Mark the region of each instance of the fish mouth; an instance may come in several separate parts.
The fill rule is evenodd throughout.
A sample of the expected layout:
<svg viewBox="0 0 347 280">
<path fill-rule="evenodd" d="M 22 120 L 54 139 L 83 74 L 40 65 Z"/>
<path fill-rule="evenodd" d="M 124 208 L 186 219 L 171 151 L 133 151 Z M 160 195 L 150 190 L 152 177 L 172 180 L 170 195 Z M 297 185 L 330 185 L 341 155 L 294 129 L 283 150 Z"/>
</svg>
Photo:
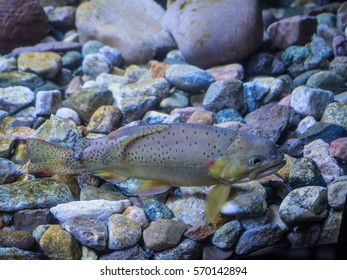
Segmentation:
<svg viewBox="0 0 347 280">
<path fill-rule="evenodd" d="M 281 161 L 272 165 L 268 167 L 260 168 L 262 169 L 257 169 L 251 172 L 248 177 L 252 180 L 254 180 L 265 177 L 274 173 L 278 170 L 282 168 L 286 163 L 285 159 Z"/>
</svg>

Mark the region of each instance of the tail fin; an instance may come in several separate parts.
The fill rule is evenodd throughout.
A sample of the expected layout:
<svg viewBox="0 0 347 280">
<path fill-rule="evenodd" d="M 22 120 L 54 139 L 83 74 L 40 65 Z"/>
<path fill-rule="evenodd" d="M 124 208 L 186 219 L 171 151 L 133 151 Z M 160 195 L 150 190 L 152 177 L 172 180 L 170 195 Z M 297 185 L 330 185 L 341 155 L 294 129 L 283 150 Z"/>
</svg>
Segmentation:
<svg viewBox="0 0 347 280">
<path fill-rule="evenodd" d="M 28 173 L 38 176 L 51 176 L 54 174 L 77 174 L 81 167 L 81 165 L 78 160 L 73 157 L 74 153 L 73 150 L 63 148 L 56 145 L 40 139 L 29 139 L 26 141 L 27 145 L 27 150 L 29 155 L 30 161 L 28 168 Z"/>
</svg>

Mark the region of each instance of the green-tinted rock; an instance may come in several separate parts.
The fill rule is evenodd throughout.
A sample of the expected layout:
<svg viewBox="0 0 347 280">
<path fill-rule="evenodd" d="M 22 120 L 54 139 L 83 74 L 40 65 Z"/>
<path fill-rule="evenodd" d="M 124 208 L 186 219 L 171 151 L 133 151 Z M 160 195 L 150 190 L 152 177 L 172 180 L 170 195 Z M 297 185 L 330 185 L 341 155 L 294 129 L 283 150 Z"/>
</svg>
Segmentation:
<svg viewBox="0 0 347 280">
<path fill-rule="evenodd" d="M 81 256 L 81 246 L 74 237 L 65 231 L 58 225 L 51 225 L 46 231 L 43 235 L 40 240 L 40 245 L 45 254 L 51 259 L 60 260 L 78 260 Z"/>
<path fill-rule="evenodd" d="M 71 202 L 74 199 L 68 186 L 63 183 L 49 179 L 37 179 L 31 181 L 10 183 L 10 184 L 0 185 L 0 212 L 12 212 L 24 209 L 43 208 L 49 208 L 61 203 Z"/>
<path fill-rule="evenodd" d="M 12 87 L 0 88 L 0 110 L 4 110 L 8 112 L 9 114 L 13 114 L 21 109 L 26 107 L 33 103 L 35 96 L 34 94 L 29 88 L 21 86 L 14 86 Z"/>
<path fill-rule="evenodd" d="M 171 219 L 173 216 L 173 214 L 171 210 L 164 204 L 158 201 L 154 200 L 149 200 L 144 203 L 144 210 L 147 215 L 151 221 L 155 221 L 161 219 Z"/>
<path fill-rule="evenodd" d="M 212 243 L 219 248 L 224 249 L 228 249 L 232 247 L 236 242 L 237 241 L 240 234 L 241 234 L 242 228 L 241 223 L 235 220 L 225 224 L 216 231 L 212 238 Z"/>
<path fill-rule="evenodd" d="M 17 248 L 4 248 L 0 247 L 0 260 L 39 260 L 43 258 L 42 254 L 40 253 L 32 252 L 24 250 Z"/>
<path fill-rule="evenodd" d="M 104 106 L 100 106 L 94 113 L 91 117 L 90 121 L 87 127 L 88 132 L 99 133 L 103 133 L 107 134 L 114 130 L 119 124 L 121 118 L 121 114 L 120 110 L 116 107 L 110 105 L 106 105 Z"/>
<path fill-rule="evenodd" d="M 138 97 L 123 98 L 120 102 L 118 106 L 122 113 L 124 117 L 126 123 L 133 122 L 131 121 L 139 120 L 146 112 L 154 107 L 159 101 L 155 96 L 136 96 Z"/>
<path fill-rule="evenodd" d="M 339 75 L 334 72 L 330 71 L 321 71 L 311 76 L 308 80 L 306 84 L 308 87 L 319 88 L 321 89 L 333 91 L 335 94 L 343 91 L 344 87 L 344 79 Z"/>
<path fill-rule="evenodd" d="M 55 77 L 60 70 L 62 66 L 62 62 L 61 57 L 57 53 L 51 52 L 25 52 L 18 56 L 18 67 L 20 71 L 25 72 L 31 72 L 46 78 L 51 78 Z"/>
<path fill-rule="evenodd" d="M 44 80 L 40 77 L 33 73 L 30 73 L 13 71 L 12 72 L 0 73 L 0 87 L 3 88 L 13 86 L 22 86 L 30 88 L 32 90 L 44 84 Z"/>
<path fill-rule="evenodd" d="M 76 110 L 85 121 L 88 121 L 96 110 L 103 105 L 112 105 L 113 99 L 112 92 L 106 89 L 95 87 L 93 88 L 85 88 L 76 90 L 72 92 L 68 99 L 72 108 Z"/>
<path fill-rule="evenodd" d="M 289 175 L 289 183 L 292 188 L 300 188 L 306 186 L 325 186 L 326 184 L 318 167 L 316 163 L 312 159 L 306 158 L 302 158 L 295 160 L 291 167 Z"/>
<path fill-rule="evenodd" d="M 0 247 L 13 247 L 25 250 L 29 250 L 33 248 L 35 244 L 35 239 L 29 232 L 16 230 L 14 231 L 0 231 Z"/>
<path fill-rule="evenodd" d="M 24 175 L 24 170 L 23 170 L 18 166 L 16 165 L 11 161 L 1 158 L 0 159 L 0 184 L 9 183 L 11 183 L 17 179 L 21 176 Z"/>
<path fill-rule="evenodd" d="M 322 116 L 321 121 L 321 122 L 328 123 L 336 124 L 341 126 L 347 129 L 347 103 L 330 103 L 325 109 Z"/>
<path fill-rule="evenodd" d="M 62 58 L 62 63 L 63 67 L 68 68 L 66 69 L 74 70 L 80 66 L 81 66 L 83 59 L 82 55 L 80 52 L 74 51 L 68 51 Z"/>
</svg>

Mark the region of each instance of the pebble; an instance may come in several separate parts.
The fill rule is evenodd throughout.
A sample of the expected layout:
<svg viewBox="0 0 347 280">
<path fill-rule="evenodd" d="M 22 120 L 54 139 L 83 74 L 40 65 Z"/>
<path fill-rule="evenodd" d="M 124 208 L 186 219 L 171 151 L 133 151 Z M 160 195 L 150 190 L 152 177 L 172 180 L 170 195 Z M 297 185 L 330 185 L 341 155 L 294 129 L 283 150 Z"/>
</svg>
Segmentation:
<svg viewBox="0 0 347 280">
<path fill-rule="evenodd" d="M 46 209 L 38 209 L 30 210 L 32 209 L 22 210 L 14 213 L 13 221 L 14 225 L 14 228 L 17 230 L 26 231 L 30 233 L 32 233 L 37 226 L 41 225 L 52 224 L 56 223 L 56 221 L 53 216 L 50 212 L 49 209 L 45 208 Z"/>
<path fill-rule="evenodd" d="M 24 250 L 17 248 L 4 248 L 0 247 L 0 260 L 39 260 L 43 257 L 41 253 L 33 252 Z"/>
<path fill-rule="evenodd" d="M 318 57 L 322 59 L 326 59 L 330 60 L 332 59 L 334 55 L 332 47 L 321 37 L 316 35 L 314 35 L 310 45 L 311 54 L 316 57 Z"/>
<path fill-rule="evenodd" d="M 344 79 L 339 75 L 334 72 L 330 71 L 320 71 L 320 72 L 313 74 L 308 80 L 306 84 L 309 87 L 332 91 L 336 94 L 342 92 L 344 88 Z"/>
<path fill-rule="evenodd" d="M 242 231 L 242 227 L 239 221 L 234 220 L 225 224 L 216 230 L 211 240 L 214 245 L 221 249 L 230 249 L 237 241 Z"/>
<path fill-rule="evenodd" d="M 207 91 L 203 101 L 203 105 L 204 109 L 211 111 L 219 111 L 223 109 L 230 108 L 237 110 L 244 110 L 245 104 L 243 92 L 243 83 L 239 80 L 225 80 L 217 81 L 211 84 Z"/>
<path fill-rule="evenodd" d="M 81 48 L 81 44 L 78 42 L 68 42 L 56 41 L 53 37 L 53 40 L 45 42 L 40 43 L 33 46 L 25 47 L 19 47 L 12 50 L 11 54 L 16 57 L 17 57 L 23 53 L 30 52 L 45 52 L 64 53 L 70 51 L 75 50 L 79 51 Z M 62 39 L 61 33 L 57 33 L 58 34 Z"/>
<path fill-rule="evenodd" d="M 184 236 L 192 240 L 197 241 L 202 241 L 209 237 L 210 236 L 215 232 L 215 229 L 213 227 L 203 224 L 199 224 L 201 225 L 196 225 L 188 228 L 186 232 L 185 230 Z"/>
<path fill-rule="evenodd" d="M 320 70 L 315 69 L 313 70 L 309 70 L 305 72 L 304 72 L 296 77 L 295 78 L 293 81 L 293 87 L 296 88 L 300 86 L 305 86 L 309 78 L 314 74 L 319 72 Z"/>
<path fill-rule="evenodd" d="M 68 100 L 72 108 L 77 112 L 78 112 L 80 116 L 84 121 L 88 121 L 96 110 L 103 105 L 111 105 L 113 101 L 112 91 L 97 87 L 92 88 L 80 89 L 74 91 L 68 96 Z"/>
<path fill-rule="evenodd" d="M 338 36 L 334 37 L 332 45 L 333 51 L 335 57 L 342 56 L 346 56 L 347 54 L 347 41 L 345 36 Z"/>
<path fill-rule="evenodd" d="M 164 219 L 162 219 L 151 222 L 149 226 L 143 233 L 143 237 L 146 247 L 155 252 L 160 251 L 166 250 L 174 247 L 178 245 L 184 232 L 186 231 L 187 227 L 184 223 L 180 221 Z"/>
<path fill-rule="evenodd" d="M 326 220 L 321 223 L 321 227 L 320 232 L 321 230 L 320 238 L 318 242 L 319 245 L 329 244 L 333 243 L 337 243 L 339 238 L 340 232 L 341 223 L 342 221 L 343 211 L 337 211 L 333 209 L 329 209 L 328 216 Z"/>
<path fill-rule="evenodd" d="M 27 73 L 14 71 L 10 72 L 0 73 L 0 88 L 13 87 L 19 86 L 24 87 L 33 90 L 38 87 L 43 85 L 44 81 L 41 77 L 33 73 Z"/>
<path fill-rule="evenodd" d="M 245 73 L 245 71 L 242 65 L 237 63 L 232 63 L 234 64 L 229 64 L 221 66 L 217 66 L 207 69 L 208 72 L 214 77 L 215 81 L 224 80 L 235 80 L 233 79 L 243 80 Z"/>
<path fill-rule="evenodd" d="M 311 88 L 307 86 L 299 86 L 293 91 L 290 105 L 296 112 L 305 116 L 311 116 L 319 120 L 328 104 L 332 102 L 334 98 L 333 92 L 327 90 L 317 89 Z"/>
<path fill-rule="evenodd" d="M 12 231 L 0 231 L 0 247 L 13 247 L 25 250 L 32 250 L 35 244 L 35 240 L 33 236 L 29 233 L 25 231 L 14 230 Z"/>
<path fill-rule="evenodd" d="M 188 96 L 184 91 L 174 90 L 170 95 L 169 97 L 163 99 L 160 103 L 159 107 L 161 108 L 167 112 L 169 112 L 176 108 L 184 108 L 188 106 L 189 105 L 189 101 Z"/>
<path fill-rule="evenodd" d="M 261 53 L 254 56 L 249 60 L 247 70 L 247 74 L 251 76 L 277 76 L 284 73 L 286 71 L 284 63 L 274 55 L 266 53 Z"/>
<path fill-rule="evenodd" d="M 37 116 L 48 115 L 54 114 L 58 110 L 61 105 L 62 97 L 61 92 L 58 90 L 54 90 L 52 91 L 40 91 L 36 94 L 35 111 L 35 112 Z"/>
<path fill-rule="evenodd" d="M 308 129 L 316 123 L 317 123 L 316 119 L 311 116 L 306 116 L 308 117 L 303 118 L 298 125 L 295 131 L 300 135 L 300 134 L 304 134 Z"/>
<path fill-rule="evenodd" d="M 268 224 L 266 225 L 257 227 L 246 231 L 242 234 L 237 243 L 235 249 L 235 253 L 238 255 L 243 255 L 257 250 L 264 247 L 272 245 L 278 242 L 282 238 L 283 232 L 280 227 L 276 224 Z"/>
<path fill-rule="evenodd" d="M 339 75 L 345 79 L 347 79 L 347 56 L 340 56 L 336 57 L 330 62 L 329 67 L 330 71 L 332 71 Z"/>
<path fill-rule="evenodd" d="M 344 31 L 347 26 L 347 19 L 346 21 L 347 15 L 347 5 L 344 1 L 339 7 L 337 11 L 337 27 L 340 31 Z"/>
<path fill-rule="evenodd" d="M 335 14 L 331 13 L 322 13 L 315 16 L 317 17 L 318 25 L 326 25 L 330 27 L 335 27 L 336 25 L 337 18 Z"/>
<path fill-rule="evenodd" d="M 211 2 L 207 5 L 197 0 L 187 2 L 180 0 L 173 3 L 168 7 L 163 20 L 165 26 L 169 31 L 177 43 L 179 49 L 186 60 L 192 64 L 205 68 L 218 65 L 223 65 L 229 62 L 241 61 L 254 53 L 261 44 L 263 35 L 262 20 L 260 5 L 256 2 L 247 0 L 240 3 L 234 0 L 224 0 Z M 247 21 L 246 18 L 253 18 L 252 22 Z M 225 34 L 234 34 L 234 36 L 225 36 Z M 195 28 L 198 26 L 204 26 L 204 28 Z M 244 31 L 239 33 L 238 30 Z"/>
<path fill-rule="evenodd" d="M 149 225 L 149 220 L 144 210 L 143 209 L 136 206 L 130 206 L 132 207 L 128 207 L 123 214 L 128 218 L 133 220 L 137 222 L 141 225 L 142 230 L 146 229 Z"/>
<path fill-rule="evenodd" d="M 80 117 L 79 117 L 78 113 L 74 110 L 70 108 L 66 108 L 64 107 L 57 110 L 55 115 L 60 118 L 64 120 L 70 120 L 74 121 L 76 125 L 80 125 L 81 123 Z"/>
<path fill-rule="evenodd" d="M 19 55 L 18 60 L 18 69 L 23 72 L 31 72 L 45 78 L 51 78 L 55 77 L 62 67 L 62 62 L 61 57 L 57 53 L 51 52 L 26 52 Z"/>
<path fill-rule="evenodd" d="M 337 161 L 330 155 L 329 150 L 329 144 L 320 139 L 318 139 L 304 146 L 304 157 L 310 158 L 315 161 L 320 170 L 322 175 L 324 179 L 327 183 L 331 182 L 335 178 L 343 175 L 343 170 L 338 165 Z"/>
<path fill-rule="evenodd" d="M 169 33 L 164 27 L 162 23 L 162 18 L 165 12 L 163 8 L 154 1 L 145 0 L 141 0 L 135 4 L 118 0 L 110 2 L 109 1 L 85 2 L 79 5 L 76 14 L 76 26 L 81 42 L 85 42 L 91 39 L 96 39 L 111 46 L 119 49 L 127 65 L 135 63 L 146 63 L 156 55 L 162 52 L 164 53 L 174 48 L 175 44 Z M 136 19 L 129 24 L 129 18 Z"/>
<path fill-rule="evenodd" d="M 50 259 L 59 260 L 75 260 L 80 259 L 81 255 L 81 247 L 77 240 L 74 237 L 64 230 L 58 225 L 52 225 L 45 231 L 40 240 L 39 244 L 43 251 Z"/>
<path fill-rule="evenodd" d="M 194 112 L 193 113 L 189 118 L 188 117 L 187 123 L 198 123 L 211 125 L 213 124 L 214 116 L 212 112 L 204 110 L 198 110 Z"/>
<path fill-rule="evenodd" d="M 330 143 L 330 148 L 329 152 L 332 157 L 345 161 L 347 161 L 347 137 L 343 137 L 345 138 L 340 138 L 335 140 Z"/>
<path fill-rule="evenodd" d="M 318 224 L 311 224 L 313 225 L 299 226 L 294 228 L 292 232 L 290 232 L 287 236 L 287 240 L 289 241 L 290 247 L 291 249 L 295 249 L 307 247 L 315 245 L 318 241 L 320 237 L 320 225 Z"/>
<path fill-rule="evenodd" d="M 82 56 L 85 57 L 90 54 L 94 54 L 98 53 L 101 48 L 105 46 L 103 43 L 97 40 L 88 40 L 83 43 L 82 50 Z"/>
<path fill-rule="evenodd" d="M 347 103 L 329 103 L 325 109 L 321 118 L 321 122 L 335 124 L 341 126 L 347 130 Z"/>
<path fill-rule="evenodd" d="M 15 164 L 11 161 L 3 158 L 0 158 L 0 184 L 2 184 L 11 183 L 15 181 L 25 174 L 24 170 L 19 166 Z"/>
<path fill-rule="evenodd" d="M 303 46 L 290 46 L 284 50 L 281 55 L 281 59 L 287 67 L 292 66 L 290 65 L 296 64 L 303 63 L 306 58 L 310 55 L 310 50 L 307 48 Z"/>
<path fill-rule="evenodd" d="M 75 26 L 75 19 L 76 7 L 70 6 L 64 6 L 60 7 L 47 7 L 45 8 L 45 12 L 48 18 L 49 23 L 54 27 L 60 30 L 70 30 L 74 28 Z"/>
<path fill-rule="evenodd" d="M 171 122 L 167 122 L 167 118 L 168 119 L 170 115 L 163 113 L 162 113 L 152 110 L 149 111 L 148 110 L 142 118 L 143 123 L 146 124 L 166 123 L 170 123 Z"/>
<path fill-rule="evenodd" d="M 273 46 L 282 50 L 287 48 L 292 45 L 304 45 L 309 42 L 313 34 L 315 33 L 317 25 L 317 21 L 316 17 L 308 16 L 293 16 L 295 17 L 286 18 L 275 22 L 270 25 L 267 29 L 271 42 Z"/>
<path fill-rule="evenodd" d="M 327 215 L 327 190 L 325 187 L 315 186 L 308 186 L 295 189 L 288 194 L 284 199 L 280 206 L 279 211 L 281 220 L 288 226 L 293 226 L 323 221 Z"/>
<path fill-rule="evenodd" d="M 110 47 L 111 46 L 103 46 L 103 47 L 99 49 L 99 53 L 100 53 L 106 57 L 110 62 L 113 67 L 118 67 L 122 64 L 123 60 L 123 58 L 119 49 Z"/>
<path fill-rule="evenodd" d="M 266 210 L 267 206 L 266 202 L 264 198 L 260 193 L 252 191 L 233 191 L 229 197 L 227 202 L 222 206 L 221 213 L 228 216 L 243 217 L 255 217 L 263 215 Z"/>
<path fill-rule="evenodd" d="M 271 103 L 266 105 L 259 108 L 246 116 L 246 125 L 239 129 L 242 131 L 245 131 L 253 134 L 267 138 L 275 142 L 277 142 L 282 134 L 291 124 L 294 113 L 292 109 L 288 106 L 282 106 L 275 103 Z"/>
<path fill-rule="evenodd" d="M 346 198 L 347 192 L 347 185 L 346 183 L 347 177 L 343 176 L 344 177 L 340 177 L 335 181 L 329 184 L 327 189 L 328 191 L 328 202 L 329 206 L 333 208 L 335 210 L 342 210 L 344 206 Z"/>
<path fill-rule="evenodd" d="M 122 250 L 118 250 L 108 254 L 102 255 L 100 258 L 100 260 L 143 260 L 147 259 L 146 256 L 145 252 L 139 245 L 135 245 L 134 247 L 127 249 Z"/>
<path fill-rule="evenodd" d="M 265 199 L 266 197 L 266 191 L 262 184 L 258 182 L 260 181 L 259 180 L 255 180 L 253 181 L 249 181 L 249 182 L 233 184 L 233 185 L 237 191 L 248 191 L 255 192 L 262 195 Z M 237 195 L 237 194 L 238 193 L 234 194 Z"/>
<path fill-rule="evenodd" d="M 198 242 L 185 238 L 178 246 L 171 249 L 169 249 L 159 252 L 154 253 L 154 260 L 194 260 L 201 259 L 202 254 L 203 250 L 203 246 Z"/>
<path fill-rule="evenodd" d="M 345 92 L 347 91 L 343 92 L 334 96 L 334 101 L 340 103 L 347 103 L 347 92 Z"/>
<path fill-rule="evenodd" d="M 84 58 L 82 64 L 82 70 L 84 74 L 85 74 L 92 79 L 94 79 L 99 75 L 102 73 L 109 73 L 111 70 L 111 63 L 103 54 L 97 53 L 93 53 L 91 54 L 87 54 Z"/>
<path fill-rule="evenodd" d="M 2 157 L 7 158 L 10 154 L 14 147 L 14 139 L 12 138 L 4 138 L 0 137 L 0 157 Z"/>
<path fill-rule="evenodd" d="M 0 88 L 0 110 L 4 110 L 11 114 L 15 113 L 24 108 L 28 106 L 35 100 L 35 96 L 33 92 L 28 88 L 23 86 L 9 86 L 11 87 Z"/>
<path fill-rule="evenodd" d="M 111 105 L 103 105 L 105 106 L 100 106 L 93 114 L 91 117 L 87 127 L 87 131 L 94 133 L 102 133 L 107 134 L 116 129 L 120 122 L 121 117 L 121 113 L 119 109 L 118 108 Z"/>
<path fill-rule="evenodd" d="M 245 123 L 245 121 L 244 119 L 238 111 L 232 108 L 228 108 L 230 109 L 224 109 L 218 112 L 215 117 L 215 123 L 218 124 L 228 122 L 236 122 Z"/>
<path fill-rule="evenodd" d="M 120 214 L 113 214 L 108 221 L 108 237 L 109 235 L 108 244 L 108 248 L 112 250 L 120 250 L 130 248 L 137 244 L 141 237 L 142 233 L 141 227 L 139 223 Z"/>
<path fill-rule="evenodd" d="M 194 197 L 188 197 L 190 198 L 186 198 L 180 199 L 174 202 L 172 207 L 172 211 L 174 215 L 178 220 L 182 221 L 186 224 L 192 226 L 206 223 L 205 218 L 205 200 Z"/>
<path fill-rule="evenodd" d="M 165 77 L 172 85 L 181 90 L 192 92 L 198 92 L 202 90 L 207 90 L 210 85 L 214 82 L 213 76 L 208 72 L 195 66 L 191 65 L 175 64 L 176 65 L 171 65 L 166 69 Z"/>
<path fill-rule="evenodd" d="M 0 72 L 9 72 L 17 70 L 17 63 L 15 58 L 13 57 L 9 57 L 9 58 L 0 56 Z"/>
<path fill-rule="evenodd" d="M 12 212 L 24 209 L 47 208 L 54 206 L 61 203 L 65 203 L 74 200 L 68 187 L 63 183 L 49 179 L 37 179 L 30 181 L 18 182 L 2 185 L 0 185 L 0 211 L 8 212 Z"/>
<path fill-rule="evenodd" d="M 107 231 L 107 227 L 105 222 L 98 221 L 83 217 L 72 218 L 67 220 L 61 224 L 62 229 L 63 229 L 69 233 L 77 240 L 82 244 L 99 251 L 102 251 L 106 249 L 108 235 Z"/>
<path fill-rule="evenodd" d="M 74 201 L 67 203 L 62 203 L 50 209 L 53 214 L 60 222 L 64 222 L 71 218 L 81 217 L 103 221 L 107 221 L 111 215 L 117 213 L 121 213 L 125 209 L 130 206 L 130 200 L 110 201 L 99 199 L 100 200 L 80 201 Z"/>
<path fill-rule="evenodd" d="M 62 66 L 65 68 L 72 70 L 72 71 L 75 70 L 82 65 L 83 59 L 83 57 L 81 53 L 77 51 L 69 51 L 62 56 Z"/>
<path fill-rule="evenodd" d="M 267 224 L 269 215 L 269 211 L 267 209 L 264 214 L 258 217 L 252 218 L 241 218 L 237 220 L 240 222 L 243 229 L 247 230 L 260 226 Z M 268 199 L 268 192 L 267 194 L 266 193 Z"/>
<path fill-rule="evenodd" d="M 83 245 L 81 247 L 81 256 L 80 260 L 96 260 L 98 259 L 98 255 L 91 249 L 90 248 Z"/>
<path fill-rule="evenodd" d="M 317 123 L 310 127 L 306 132 L 299 136 L 300 139 L 306 144 L 318 139 L 320 139 L 327 143 L 331 143 L 334 140 L 344 136 L 345 134 L 345 129 L 339 125 L 326 123 L 322 122 L 317 122 Z"/>
<path fill-rule="evenodd" d="M 289 178 L 288 182 L 292 188 L 299 188 L 307 186 L 325 186 L 326 184 L 319 168 L 314 160 L 309 158 L 300 158 L 295 160 L 290 169 Z"/>
<path fill-rule="evenodd" d="M 158 201 L 154 200 L 149 200 L 144 203 L 144 210 L 150 221 L 154 221 L 162 219 L 171 219 L 173 216 L 173 214 L 171 210 L 164 204 Z"/>
<path fill-rule="evenodd" d="M 123 76 L 114 74 L 104 73 L 100 73 L 96 78 L 95 82 L 100 86 L 104 87 L 108 87 L 109 90 L 113 91 L 113 87 L 118 87 L 118 89 L 123 85 L 129 84 L 132 80 L 130 78 Z"/>
</svg>

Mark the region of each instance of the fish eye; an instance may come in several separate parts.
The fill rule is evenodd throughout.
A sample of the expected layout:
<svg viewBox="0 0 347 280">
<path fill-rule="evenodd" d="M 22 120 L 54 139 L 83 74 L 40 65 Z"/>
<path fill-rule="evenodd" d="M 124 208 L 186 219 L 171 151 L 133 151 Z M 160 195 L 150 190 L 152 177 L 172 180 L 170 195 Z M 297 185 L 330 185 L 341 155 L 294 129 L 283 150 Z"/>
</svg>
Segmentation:
<svg viewBox="0 0 347 280">
<path fill-rule="evenodd" d="M 256 156 L 252 157 L 249 161 L 249 164 L 252 166 L 256 166 L 260 165 L 263 161 L 263 160 L 262 158 L 258 156 Z"/>
</svg>

